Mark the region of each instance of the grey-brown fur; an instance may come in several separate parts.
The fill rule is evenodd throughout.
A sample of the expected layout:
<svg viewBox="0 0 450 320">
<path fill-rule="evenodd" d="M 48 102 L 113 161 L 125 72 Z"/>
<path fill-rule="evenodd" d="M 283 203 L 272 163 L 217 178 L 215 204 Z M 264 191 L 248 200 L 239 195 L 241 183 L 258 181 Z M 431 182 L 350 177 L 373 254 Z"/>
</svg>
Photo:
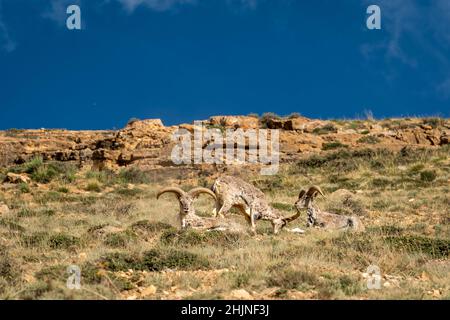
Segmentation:
<svg viewBox="0 0 450 320">
<path fill-rule="evenodd" d="M 365 229 L 359 217 L 355 216 L 338 215 L 338 214 L 326 212 L 319 209 L 314 203 L 315 197 L 319 194 L 324 195 L 320 188 L 316 186 L 312 186 L 306 191 L 301 189 L 298 199 L 295 204 L 295 206 L 299 211 L 306 208 L 308 217 L 307 226 L 310 227 L 317 227 L 332 230 L 341 230 L 364 231 Z"/>
<path fill-rule="evenodd" d="M 256 220 L 266 220 L 271 221 L 274 233 L 276 234 L 291 221 L 297 219 L 300 214 L 299 212 L 293 216 L 285 218 L 280 211 L 270 206 L 263 192 L 249 183 L 237 177 L 225 176 L 220 176 L 215 182 L 212 188 L 217 197 L 216 210 L 216 215 L 223 217 L 233 207 L 237 208 L 244 216 L 246 220 L 251 226 L 253 233 L 256 233 Z"/>
<path fill-rule="evenodd" d="M 202 187 L 191 189 L 188 193 L 177 187 L 168 187 L 157 193 L 157 200 L 163 193 L 171 193 L 175 194 L 180 205 L 179 214 L 180 223 L 182 229 L 187 229 L 189 228 L 201 230 L 221 230 L 240 231 L 238 225 L 228 221 L 220 221 L 214 218 L 206 218 L 196 215 L 194 204 L 195 199 L 202 193 L 206 193 L 216 200 L 215 194 L 210 190 L 206 188 L 200 188 Z"/>
</svg>

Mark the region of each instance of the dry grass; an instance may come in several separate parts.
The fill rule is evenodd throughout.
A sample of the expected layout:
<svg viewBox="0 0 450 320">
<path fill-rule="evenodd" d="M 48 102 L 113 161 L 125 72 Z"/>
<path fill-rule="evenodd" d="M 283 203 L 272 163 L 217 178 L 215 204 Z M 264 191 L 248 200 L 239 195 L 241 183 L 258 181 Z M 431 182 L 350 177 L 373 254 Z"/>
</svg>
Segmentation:
<svg viewBox="0 0 450 320">
<path fill-rule="evenodd" d="M 145 174 L 135 170 L 121 173 L 71 172 L 70 177 L 59 167 L 50 166 L 30 169 L 43 184 L 24 187 L 3 185 L 0 197 L 12 210 L 0 218 L 0 297 L 10 299 L 123 299 L 128 298 L 169 299 L 213 299 L 234 298 L 233 291 L 242 288 L 255 298 L 284 299 L 413 299 L 450 299 L 449 259 L 450 233 L 450 160 L 448 147 L 434 150 L 370 151 L 333 150 L 323 154 L 309 157 L 295 164 L 283 165 L 278 175 L 269 177 L 251 176 L 246 177 L 265 192 L 275 206 L 290 215 L 299 190 L 311 184 L 319 184 L 329 197 L 317 200 L 321 207 L 341 214 L 356 214 L 362 217 L 368 231 L 361 234 L 345 234 L 312 229 L 301 235 L 284 232 L 276 236 L 270 234 L 270 224 L 258 223 L 258 235 L 187 232 L 178 232 L 178 202 L 169 196 L 156 202 L 155 193 L 163 186 L 147 182 Z M 373 264 L 380 267 L 383 277 L 381 290 L 367 290 L 365 274 L 367 267 Z M 66 287 L 67 267 L 73 263 L 81 268 L 81 290 L 71 290 Z M 199 214 L 209 215 L 213 207 L 212 200 L 203 195 L 196 204 Z M 304 213 L 291 227 L 305 227 L 306 217 Z M 243 217 L 233 214 L 232 219 L 244 224 Z M 212 184 L 213 180 L 202 178 L 201 184 Z M 35 160 L 34 166 L 43 166 Z"/>
</svg>

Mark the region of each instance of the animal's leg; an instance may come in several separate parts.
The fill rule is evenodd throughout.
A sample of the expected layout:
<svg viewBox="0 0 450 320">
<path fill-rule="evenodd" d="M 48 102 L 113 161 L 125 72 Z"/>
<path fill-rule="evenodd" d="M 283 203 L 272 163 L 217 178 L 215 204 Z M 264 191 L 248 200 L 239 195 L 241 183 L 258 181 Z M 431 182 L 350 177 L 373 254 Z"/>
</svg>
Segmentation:
<svg viewBox="0 0 450 320">
<path fill-rule="evenodd" d="M 216 216 L 223 217 L 231 209 L 232 205 L 230 202 L 225 201 L 222 205 L 220 209 L 218 209 Z M 217 206 L 216 209 L 217 211 Z"/>
<path fill-rule="evenodd" d="M 251 209 L 250 211 L 250 218 L 251 230 L 254 236 L 255 234 L 256 236 L 256 230 L 255 215 L 253 211 Z"/>
</svg>

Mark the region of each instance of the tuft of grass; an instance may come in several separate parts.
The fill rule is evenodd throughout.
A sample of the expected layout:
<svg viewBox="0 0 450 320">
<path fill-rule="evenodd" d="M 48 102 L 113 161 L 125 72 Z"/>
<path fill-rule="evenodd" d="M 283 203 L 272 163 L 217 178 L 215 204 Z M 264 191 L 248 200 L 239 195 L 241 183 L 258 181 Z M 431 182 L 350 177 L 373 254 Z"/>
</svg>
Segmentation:
<svg viewBox="0 0 450 320">
<path fill-rule="evenodd" d="M 27 230 L 21 225 L 17 223 L 12 219 L 3 218 L 1 219 L 0 220 L 0 226 L 5 227 L 11 231 L 25 232 L 23 231 Z"/>
<path fill-rule="evenodd" d="M 130 228 L 133 232 L 140 232 L 148 234 L 149 233 L 151 234 L 159 232 L 166 230 L 170 230 L 174 231 L 176 230 L 172 225 L 165 223 L 157 221 L 158 222 L 153 222 L 146 220 L 141 220 L 131 225 Z"/>
<path fill-rule="evenodd" d="M 260 118 L 260 123 L 261 123 L 263 127 L 267 127 L 267 125 L 270 120 L 275 120 L 280 119 L 282 118 L 278 115 L 272 112 L 265 112 L 267 113 L 263 113 L 263 114 Z"/>
<path fill-rule="evenodd" d="M 307 286 L 314 286 L 318 284 L 319 280 L 317 276 L 313 273 L 308 271 L 300 270 L 294 270 L 290 268 L 286 269 L 282 269 L 278 271 L 273 271 L 270 275 L 266 280 L 267 285 L 271 287 L 280 287 L 284 289 L 301 289 Z"/>
<path fill-rule="evenodd" d="M 378 177 L 380 178 L 373 178 L 371 182 L 372 187 L 381 189 L 385 189 L 386 188 L 392 184 L 391 180 L 388 179 L 383 177 Z"/>
<path fill-rule="evenodd" d="M 313 134 L 322 135 L 333 133 L 337 133 L 338 130 L 337 129 L 333 124 L 330 123 L 325 125 L 324 126 L 315 128 L 312 132 Z"/>
<path fill-rule="evenodd" d="M 120 195 L 124 197 L 133 197 L 138 195 L 142 193 L 144 191 L 138 188 L 128 189 L 130 188 L 120 188 L 113 191 L 113 192 Z"/>
<path fill-rule="evenodd" d="M 126 168 L 128 169 L 123 169 L 118 173 L 118 177 L 117 177 L 120 183 L 142 184 L 146 184 L 150 182 L 150 179 L 148 175 L 149 174 L 144 171 L 137 168 Z"/>
<path fill-rule="evenodd" d="M 422 253 L 427 255 L 433 258 L 448 258 L 450 251 L 450 239 L 445 239 L 431 238 L 423 236 L 415 235 L 401 235 L 399 236 L 390 236 L 386 237 L 386 241 L 393 247 L 399 250 L 405 250 L 409 252 L 416 253 Z"/>
<path fill-rule="evenodd" d="M 435 129 L 439 127 L 444 125 L 445 124 L 445 120 L 441 118 L 437 117 L 432 117 L 430 118 L 426 118 L 422 120 L 422 124 L 431 126 L 434 130 Z"/>
<path fill-rule="evenodd" d="M 80 243 L 80 239 L 77 237 L 69 235 L 62 233 L 58 233 L 60 234 L 51 235 L 48 239 L 48 244 L 51 248 L 56 249 L 67 249 L 73 246 L 78 246 Z"/>
<path fill-rule="evenodd" d="M 342 143 L 338 141 L 333 142 L 325 143 L 322 146 L 322 150 L 327 151 L 325 150 L 330 150 L 342 148 L 348 148 L 348 145 Z"/>
<path fill-rule="evenodd" d="M 437 177 L 437 175 L 435 171 L 429 170 L 425 170 L 421 172 L 420 173 L 420 180 L 424 182 L 430 182 L 434 181 Z"/>
<path fill-rule="evenodd" d="M 372 135 L 368 135 L 363 137 L 362 137 L 357 140 L 357 143 L 376 144 L 380 143 L 381 140 L 377 137 Z"/>
<path fill-rule="evenodd" d="M 295 210 L 295 209 L 294 205 L 285 203 L 284 203 L 275 202 L 270 204 L 273 208 L 284 211 L 290 211 L 288 212 Z"/>
<path fill-rule="evenodd" d="M 68 192 L 69 194 L 69 190 L 68 188 L 63 186 L 64 187 L 59 187 L 57 190 L 58 192 L 67 194 Z"/>
<path fill-rule="evenodd" d="M 188 270 L 192 270 L 205 269 L 209 267 L 209 261 L 205 258 L 191 252 L 183 250 L 175 250 L 171 249 L 167 250 L 157 249 L 153 249 L 144 253 L 142 260 L 142 265 L 146 270 L 153 271 L 160 271 L 166 269 Z"/>
<path fill-rule="evenodd" d="M 129 243 L 136 240 L 137 236 L 132 232 L 128 230 L 127 231 L 108 234 L 105 239 L 104 242 L 106 246 L 117 248 L 124 247 Z"/>
<path fill-rule="evenodd" d="M 185 250 L 165 249 L 159 248 L 161 249 L 154 249 L 144 252 L 141 257 L 134 255 L 119 253 L 112 253 L 101 258 L 100 262 L 108 271 L 127 271 L 127 269 L 153 271 L 161 271 L 165 269 L 192 270 L 205 269 L 209 267 L 209 261 L 203 257 Z"/>
<path fill-rule="evenodd" d="M 26 183 L 20 183 L 18 186 L 19 191 L 22 193 L 30 193 L 30 188 L 28 184 Z"/>
<path fill-rule="evenodd" d="M 6 283 L 11 285 L 18 281 L 20 274 L 21 269 L 19 264 L 17 260 L 12 256 L 7 248 L 3 246 L 0 246 L 0 279 L 4 279 Z M 7 288 L 2 288 L 0 283 L 0 293 Z"/>
<path fill-rule="evenodd" d="M 86 186 L 85 190 L 91 192 L 97 192 L 97 193 L 101 192 L 101 188 L 99 184 L 96 182 L 91 182 Z"/>
<path fill-rule="evenodd" d="M 180 231 L 176 230 L 167 230 L 163 232 L 160 238 L 160 242 L 165 245 L 171 245 L 184 247 L 209 245 L 219 247 L 238 247 L 242 241 L 246 236 L 239 233 L 235 233 L 216 231 L 204 232 L 200 232 L 193 230 L 184 230 Z"/>
</svg>

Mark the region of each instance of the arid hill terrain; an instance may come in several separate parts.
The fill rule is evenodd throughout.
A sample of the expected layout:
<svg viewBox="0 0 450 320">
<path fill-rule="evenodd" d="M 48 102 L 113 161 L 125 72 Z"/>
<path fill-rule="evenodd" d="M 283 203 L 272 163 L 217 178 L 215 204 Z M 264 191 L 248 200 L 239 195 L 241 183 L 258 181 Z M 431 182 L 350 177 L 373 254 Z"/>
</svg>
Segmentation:
<svg viewBox="0 0 450 320">
<path fill-rule="evenodd" d="M 181 128 L 193 132 L 195 125 L 189 124 L 165 127 L 160 120 L 132 120 L 125 128 L 115 131 L 72 131 L 59 129 L 11 130 L 0 131 L 0 298 L 15 299 L 386 299 L 450 299 L 450 119 L 424 118 L 370 120 L 313 120 L 298 116 L 282 118 L 270 114 L 260 118 L 255 116 L 218 116 L 202 121 L 203 128 L 230 129 L 280 129 L 280 167 L 277 175 L 261 176 L 257 165 L 175 165 L 170 157 L 173 146 L 172 133 Z M 156 193 L 165 186 L 178 186 L 185 190 L 198 186 L 210 187 L 219 174 L 237 175 L 261 189 L 274 207 L 291 216 L 295 211 L 293 205 L 301 188 L 319 184 L 326 196 L 317 199 L 317 206 L 332 212 L 359 216 L 367 229 L 362 233 L 332 232 L 306 227 L 306 211 L 288 227 L 305 229 L 305 234 L 295 234 L 285 230 L 278 235 L 271 234 L 270 223 L 258 223 L 258 234 L 217 232 L 181 231 L 177 216 L 179 205 L 174 196 L 167 194 L 156 200 Z M 77 265 L 81 271 L 81 288 L 73 290 L 66 286 L 69 265 Z M 381 272 L 381 289 L 367 288 L 368 266 L 377 266 Z M 195 204 L 199 215 L 210 216 L 214 205 L 212 199 L 202 195 Z M 229 219 L 246 226 L 243 216 L 232 214 Z"/>
<path fill-rule="evenodd" d="M 0 133 L 0 166 L 4 166 L 22 163 L 36 156 L 40 156 L 45 160 L 70 161 L 80 165 L 92 165 L 97 168 L 112 168 L 134 166 L 145 169 L 155 169 L 173 166 L 170 156 L 174 143 L 171 136 L 174 131 L 181 128 L 193 131 L 195 125 L 183 124 L 177 126 L 165 127 L 160 119 L 141 120 L 132 121 L 123 129 L 115 131 L 77 131 L 44 129 L 36 130 L 23 130 L 11 129 Z M 265 128 L 272 129 L 280 129 L 280 158 L 282 163 L 298 159 L 306 154 L 345 147 L 352 148 L 380 148 L 399 149 L 406 146 L 417 147 L 443 146 L 450 143 L 450 121 L 439 118 L 392 119 L 377 121 L 351 120 L 347 121 L 339 120 L 331 121 L 313 120 L 298 116 L 290 118 L 259 118 L 248 116 L 215 116 L 202 122 L 203 128 L 234 129 L 240 128 L 244 130 Z"/>
</svg>

